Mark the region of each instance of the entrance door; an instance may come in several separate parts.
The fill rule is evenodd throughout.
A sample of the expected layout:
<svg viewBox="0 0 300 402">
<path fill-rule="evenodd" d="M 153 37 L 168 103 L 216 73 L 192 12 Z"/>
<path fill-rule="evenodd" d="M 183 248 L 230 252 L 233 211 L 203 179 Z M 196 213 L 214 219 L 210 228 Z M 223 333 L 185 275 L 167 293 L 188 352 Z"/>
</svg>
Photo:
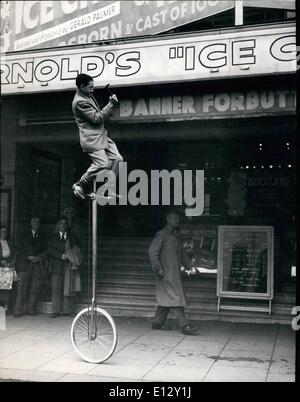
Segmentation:
<svg viewBox="0 0 300 402">
<path fill-rule="evenodd" d="M 43 224 L 46 225 L 53 224 L 56 220 L 60 213 L 61 193 L 61 159 L 59 156 L 41 149 L 35 146 L 20 144 L 17 149 L 16 185 L 17 191 L 17 221 L 19 225 L 18 233 L 28 225 L 31 216 L 40 216 Z"/>
</svg>

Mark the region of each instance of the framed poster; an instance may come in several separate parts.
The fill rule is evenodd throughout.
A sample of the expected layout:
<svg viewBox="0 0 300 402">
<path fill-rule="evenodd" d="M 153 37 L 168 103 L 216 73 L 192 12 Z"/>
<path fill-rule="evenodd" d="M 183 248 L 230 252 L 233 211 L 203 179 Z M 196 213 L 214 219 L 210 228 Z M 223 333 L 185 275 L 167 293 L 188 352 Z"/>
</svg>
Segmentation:
<svg viewBox="0 0 300 402">
<path fill-rule="evenodd" d="M 273 300 L 273 282 L 274 270 L 273 257 L 274 253 L 273 236 L 273 227 L 265 226 L 220 226 L 218 233 L 218 265 L 217 288 L 217 295 L 219 299 L 224 297 L 231 298 L 265 300 Z"/>
<path fill-rule="evenodd" d="M 1 225 L 5 225 L 7 227 L 8 235 L 12 234 L 11 233 L 11 218 L 12 204 L 11 206 L 12 198 L 12 194 L 11 189 L 1 189 L 0 192 L 0 211 L 1 217 L 0 219 Z"/>
</svg>

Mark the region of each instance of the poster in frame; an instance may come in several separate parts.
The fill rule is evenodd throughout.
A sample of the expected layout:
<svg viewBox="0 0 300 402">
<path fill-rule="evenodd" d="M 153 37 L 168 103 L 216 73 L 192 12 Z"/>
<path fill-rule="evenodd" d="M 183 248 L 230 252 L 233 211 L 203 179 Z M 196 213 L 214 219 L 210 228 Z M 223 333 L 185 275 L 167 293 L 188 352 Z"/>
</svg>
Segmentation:
<svg viewBox="0 0 300 402">
<path fill-rule="evenodd" d="M 271 302 L 273 298 L 274 270 L 274 229 L 270 226 L 220 226 L 218 236 L 218 270 L 217 283 L 218 311 L 220 307 L 221 298 L 257 300 L 264 300 L 269 301 L 269 309 L 263 309 L 255 307 L 255 311 L 268 311 L 271 315 Z M 243 309 L 243 306 L 227 306 L 231 309 Z"/>
</svg>

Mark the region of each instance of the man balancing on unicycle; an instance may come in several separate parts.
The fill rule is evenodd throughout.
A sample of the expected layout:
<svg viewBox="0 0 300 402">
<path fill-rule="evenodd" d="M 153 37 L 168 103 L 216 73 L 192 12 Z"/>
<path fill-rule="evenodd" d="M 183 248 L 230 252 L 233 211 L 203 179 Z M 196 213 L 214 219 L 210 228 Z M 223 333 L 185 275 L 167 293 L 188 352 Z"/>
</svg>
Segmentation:
<svg viewBox="0 0 300 402">
<path fill-rule="evenodd" d="M 85 74 L 79 74 L 76 79 L 77 90 L 72 103 L 72 108 L 77 125 L 79 129 L 80 142 L 83 152 L 88 153 L 93 162 L 88 169 L 76 183 L 72 187 L 74 194 L 81 199 L 85 199 L 88 194 L 86 190 L 88 185 L 92 182 L 101 171 L 106 172 L 110 169 L 112 174 L 108 176 L 107 185 L 107 192 L 99 196 L 110 198 L 118 197 L 114 190 L 115 188 L 115 180 L 118 174 L 119 164 L 123 159 L 119 152 L 115 143 L 110 137 L 108 131 L 104 128 L 104 123 L 112 114 L 114 109 L 118 103 L 117 95 L 110 93 L 109 101 L 105 107 L 101 109 L 93 95 L 94 87 L 93 77 Z"/>
</svg>

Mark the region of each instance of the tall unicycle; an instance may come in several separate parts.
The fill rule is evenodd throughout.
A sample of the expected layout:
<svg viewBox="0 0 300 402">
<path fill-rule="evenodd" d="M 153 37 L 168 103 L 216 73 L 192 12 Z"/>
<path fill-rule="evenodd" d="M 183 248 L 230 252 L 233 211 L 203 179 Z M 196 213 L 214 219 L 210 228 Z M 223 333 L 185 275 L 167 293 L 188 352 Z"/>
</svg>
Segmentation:
<svg viewBox="0 0 300 402">
<path fill-rule="evenodd" d="M 107 360 L 113 353 L 117 344 L 117 330 L 113 318 L 103 309 L 96 305 L 96 286 L 97 264 L 97 210 L 96 187 L 96 179 L 93 184 L 95 192 L 90 195 L 92 206 L 92 298 L 91 305 L 80 311 L 74 319 L 71 329 L 71 340 L 76 353 L 84 360 L 91 363 L 101 363 Z"/>
</svg>

